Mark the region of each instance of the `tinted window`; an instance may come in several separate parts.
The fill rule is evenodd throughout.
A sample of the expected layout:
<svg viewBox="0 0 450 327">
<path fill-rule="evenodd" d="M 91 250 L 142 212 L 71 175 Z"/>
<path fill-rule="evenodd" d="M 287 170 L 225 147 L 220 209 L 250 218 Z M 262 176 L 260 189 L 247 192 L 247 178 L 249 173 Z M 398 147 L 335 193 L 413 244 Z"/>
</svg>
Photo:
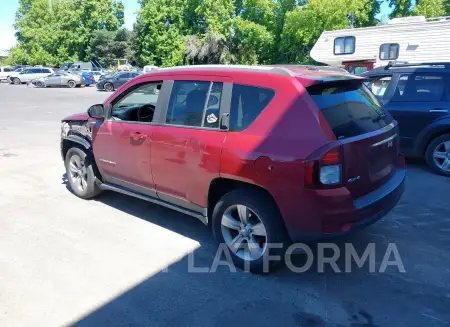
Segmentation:
<svg viewBox="0 0 450 327">
<path fill-rule="evenodd" d="M 128 73 L 123 73 L 118 76 L 118 77 L 122 79 L 129 78 L 130 78 L 130 74 Z"/>
<path fill-rule="evenodd" d="M 274 90 L 258 87 L 237 84 L 233 84 L 232 97 L 230 112 L 230 130 L 235 131 L 240 131 L 246 129 L 259 115 L 270 102 L 275 94 Z"/>
<path fill-rule="evenodd" d="M 348 37 L 339 37 L 334 40 L 334 53 L 335 55 L 346 54 L 353 54 L 355 51 L 355 37 L 351 36 L 346 36 Z"/>
<path fill-rule="evenodd" d="M 22 73 L 23 74 L 31 74 L 32 73 L 32 69 L 25 69 L 27 70 L 23 70 Z"/>
<path fill-rule="evenodd" d="M 220 103 L 222 95 L 223 83 L 200 81 L 175 81 L 171 92 L 166 120 L 168 124 L 180 125 L 198 127 L 219 128 Z"/>
<path fill-rule="evenodd" d="M 6 72 L 11 72 L 11 69 L 9 68 L 4 68 L 3 71 Z"/>
<path fill-rule="evenodd" d="M 42 73 L 50 73 L 52 72 L 48 69 L 42 69 Z"/>
<path fill-rule="evenodd" d="M 381 60 L 394 60 L 398 58 L 399 54 L 399 44 L 397 43 L 391 43 L 389 44 L 382 44 L 380 47 L 380 53 L 379 55 Z"/>
<path fill-rule="evenodd" d="M 418 101 L 422 102 L 441 101 L 444 91 L 444 77 L 441 75 L 413 74 L 410 75 L 404 74 L 400 76 L 392 101 Z"/>
<path fill-rule="evenodd" d="M 37 73 L 41 73 L 41 69 L 37 68 L 33 68 L 35 69 L 31 69 L 31 73 L 33 74 Z"/>
<path fill-rule="evenodd" d="M 392 117 L 385 111 L 380 106 L 376 98 L 360 80 L 346 81 L 324 83 L 315 85 L 308 87 L 308 91 L 319 108 L 338 139 L 356 136 L 377 130 L 386 126 L 392 122 Z"/>
</svg>

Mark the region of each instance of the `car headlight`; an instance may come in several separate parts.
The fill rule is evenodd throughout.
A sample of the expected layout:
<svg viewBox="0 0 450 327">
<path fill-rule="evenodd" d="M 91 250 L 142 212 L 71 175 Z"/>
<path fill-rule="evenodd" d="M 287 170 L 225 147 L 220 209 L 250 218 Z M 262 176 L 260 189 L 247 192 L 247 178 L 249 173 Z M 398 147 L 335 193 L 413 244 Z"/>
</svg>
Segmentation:
<svg viewBox="0 0 450 327">
<path fill-rule="evenodd" d="M 61 136 L 63 137 L 67 136 L 71 128 L 70 123 L 64 122 L 63 122 L 61 126 Z"/>
</svg>

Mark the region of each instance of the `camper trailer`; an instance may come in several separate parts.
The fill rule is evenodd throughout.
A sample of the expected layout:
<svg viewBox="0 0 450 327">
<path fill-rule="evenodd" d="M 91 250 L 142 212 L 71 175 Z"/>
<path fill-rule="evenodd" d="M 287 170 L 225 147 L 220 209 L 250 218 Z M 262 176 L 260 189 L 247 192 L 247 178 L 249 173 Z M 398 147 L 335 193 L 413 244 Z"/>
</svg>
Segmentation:
<svg viewBox="0 0 450 327">
<path fill-rule="evenodd" d="M 426 18 L 422 16 L 414 16 L 414 17 L 394 18 L 385 25 L 363 28 L 355 28 L 323 32 L 309 54 L 317 62 L 337 67 L 343 67 L 352 73 L 358 74 L 377 67 L 386 65 L 391 61 L 402 61 L 410 63 L 418 63 L 450 61 L 450 17 Z"/>
</svg>

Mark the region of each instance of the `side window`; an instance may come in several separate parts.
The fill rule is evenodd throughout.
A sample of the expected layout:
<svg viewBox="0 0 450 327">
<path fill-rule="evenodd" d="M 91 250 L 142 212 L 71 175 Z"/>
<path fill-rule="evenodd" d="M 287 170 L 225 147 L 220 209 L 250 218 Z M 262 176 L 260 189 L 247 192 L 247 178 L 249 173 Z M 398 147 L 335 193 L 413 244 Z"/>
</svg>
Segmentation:
<svg viewBox="0 0 450 327">
<path fill-rule="evenodd" d="M 426 102 L 441 101 L 444 91 L 444 76 L 435 74 L 404 74 L 400 76 L 392 101 L 411 101 Z"/>
<path fill-rule="evenodd" d="M 334 43 L 334 55 L 353 54 L 355 51 L 355 37 L 353 36 L 348 36 L 344 37 L 341 37 L 335 38 Z"/>
<path fill-rule="evenodd" d="M 146 122 L 152 122 L 159 94 L 163 82 L 153 82 L 146 84 L 140 85 L 133 89 L 131 91 L 114 103 L 111 112 L 111 117 L 113 120 Z"/>
<path fill-rule="evenodd" d="M 389 77 L 383 77 L 374 79 L 366 83 L 366 85 L 372 92 L 373 94 L 379 98 L 383 97 L 391 81 L 392 77 L 388 76 Z"/>
<path fill-rule="evenodd" d="M 49 69 L 42 69 L 42 72 L 45 73 L 51 73 Z"/>
<path fill-rule="evenodd" d="M 233 85 L 230 113 L 230 131 L 240 131 L 246 129 L 259 115 L 263 111 L 273 98 L 276 95 L 274 90 L 258 87 L 236 84 Z"/>
<path fill-rule="evenodd" d="M 171 93 L 166 119 L 166 124 L 198 127 L 219 128 L 220 106 L 223 87 L 223 83 L 219 82 L 197 81 L 175 81 Z"/>
<path fill-rule="evenodd" d="M 3 71 L 6 72 L 11 72 L 11 69 L 9 68 L 4 68 Z"/>
<path fill-rule="evenodd" d="M 394 60 L 398 58 L 399 56 L 399 44 L 397 43 L 390 43 L 388 44 L 382 44 L 380 47 L 380 51 L 379 56 L 381 60 Z"/>
<path fill-rule="evenodd" d="M 130 74 L 128 73 L 123 73 L 119 75 L 120 80 L 121 79 L 125 79 L 130 77 Z"/>
</svg>

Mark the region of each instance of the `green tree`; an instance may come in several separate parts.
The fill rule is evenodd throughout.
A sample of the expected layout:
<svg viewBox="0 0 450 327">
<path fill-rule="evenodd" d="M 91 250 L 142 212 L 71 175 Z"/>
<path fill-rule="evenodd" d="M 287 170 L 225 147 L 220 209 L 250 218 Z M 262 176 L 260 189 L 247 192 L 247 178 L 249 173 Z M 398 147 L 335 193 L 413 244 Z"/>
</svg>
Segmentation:
<svg viewBox="0 0 450 327">
<path fill-rule="evenodd" d="M 408 16 L 412 13 L 411 12 L 413 5 L 413 1 L 415 0 L 389 0 L 389 4 L 392 9 L 393 9 L 391 15 L 390 13 L 390 18 L 403 17 Z"/>
<path fill-rule="evenodd" d="M 429 17 L 437 17 L 444 16 L 446 13 L 444 0 L 419 0 L 421 1 L 417 1 L 417 3 L 416 7 L 412 10 L 412 15 L 415 15 Z"/>
<path fill-rule="evenodd" d="M 114 59 L 120 59 L 124 58 L 132 61 L 132 52 L 130 43 L 133 33 L 125 28 L 122 28 L 115 32 L 113 31 L 102 30 L 94 31 L 90 39 L 90 43 L 87 52 L 89 57 L 96 60 L 104 67 L 108 67 L 113 63 Z"/>
<path fill-rule="evenodd" d="M 186 6 L 185 0 L 140 0 L 141 8 L 138 13 L 137 22 L 135 29 L 136 33 L 135 44 L 135 49 L 137 61 L 141 66 L 146 65 L 169 66 L 177 65 L 183 63 L 185 51 L 185 44 L 183 35 L 184 27 L 184 10 Z"/>
<path fill-rule="evenodd" d="M 32 64 L 56 65 L 68 60 L 89 60 L 86 52 L 92 32 L 99 29 L 116 30 L 123 24 L 123 5 L 121 1 L 111 0 L 50 0 L 24 0 L 20 0 L 16 16 L 15 27 L 17 31 L 16 35 L 18 43 L 17 47 L 11 51 L 11 62 L 18 62 Z"/>
</svg>

